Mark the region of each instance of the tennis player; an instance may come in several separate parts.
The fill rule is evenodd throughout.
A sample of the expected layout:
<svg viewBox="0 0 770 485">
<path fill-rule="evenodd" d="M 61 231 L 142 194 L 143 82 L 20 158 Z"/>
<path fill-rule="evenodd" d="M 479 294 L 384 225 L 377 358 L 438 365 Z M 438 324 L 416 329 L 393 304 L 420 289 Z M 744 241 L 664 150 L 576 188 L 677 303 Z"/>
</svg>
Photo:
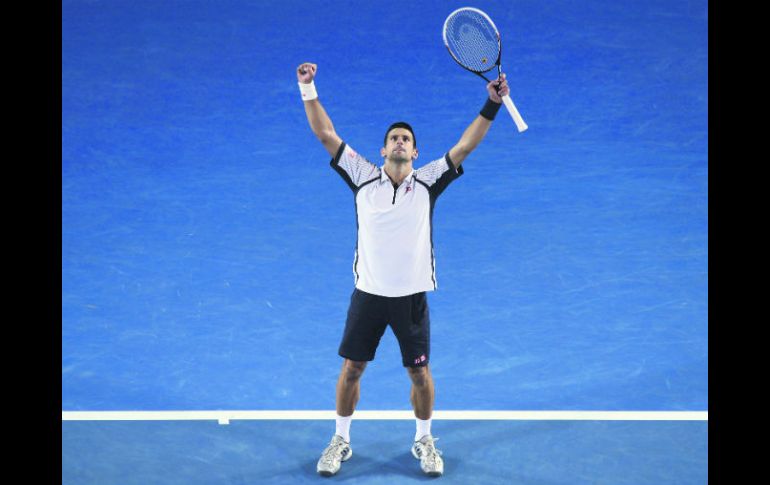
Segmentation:
<svg viewBox="0 0 770 485">
<path fill-rule="evenodd" d="M 351 419 L 360 395 L 360 380 L 368 362 L 373 360 L 380 340 L 389 324 L 398 341 L 403 363 L 411 380 L 411 399 L 416 419 L 416 431 L 411 450 L 414 457 L 420 460 L 422 471 L 430 476 L 442 476 L 443 460 L 431 432 L 431 420 L 434 402 L 434 384 L 430 370 L 430 320 L 426 292 L 437 290 L 432 235 L 432 214 L 436 200 L 449 184 L 463 174 L 462 163 L 484 138 L 509 89 L 504 74 L 486 85 L 488 97 L 479 114 L 466 129 L 457 143 L 441 157 L 415 170 L 412 165 L 418 156 L 417 141 L 411 126 L 404 122 L 395 122 L 387 128 L 380 154 L 384 161 L 382 166 L 371 163 L 340 138 L 318 98 L 314 83 L 318 65 L 304 62 L 297 69 L 297 76 L 306 114 L 310 127 L 332 158 L 331 166 L 342 178 L 354 194 L 358 231 L 353 267 L 355 284 L 338 353 L 344 359 L 336 388 L 336 431 L 317 463 L 317 472 L 324 476 L 334 475 L 351 456 L 350 435 Z"/>
</svg>

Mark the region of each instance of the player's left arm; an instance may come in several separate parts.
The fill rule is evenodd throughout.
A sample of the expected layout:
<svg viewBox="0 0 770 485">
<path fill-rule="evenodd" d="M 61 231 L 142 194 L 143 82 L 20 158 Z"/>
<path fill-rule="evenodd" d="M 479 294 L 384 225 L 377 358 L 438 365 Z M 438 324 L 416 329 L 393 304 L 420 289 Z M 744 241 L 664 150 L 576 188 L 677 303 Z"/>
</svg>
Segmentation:
<svg viewBox="0 0 770 485">
<path fill-rule="evenodd" d="M 449 151 L 449 156 L 456 169 L 461 165 L 464 160 L 479 144 L 482 141 L 490 127 L 494 118 L 502 103 L 502 96 L 509 94 L 509 89 L 504 73 L 499 78 L 490 82 L 486 86 L 489 98 L 481 112 L 466 129 L 458 142 Z M 497 85 L 499 80 L 500 84 L 498 89 Z"/>
</svg>

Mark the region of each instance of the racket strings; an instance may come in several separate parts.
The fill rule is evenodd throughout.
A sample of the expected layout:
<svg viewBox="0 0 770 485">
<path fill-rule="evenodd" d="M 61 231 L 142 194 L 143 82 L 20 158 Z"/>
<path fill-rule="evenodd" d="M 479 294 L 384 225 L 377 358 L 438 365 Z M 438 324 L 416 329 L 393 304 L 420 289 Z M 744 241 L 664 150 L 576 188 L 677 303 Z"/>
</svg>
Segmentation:
<svg viewBox="0 0 770 485">
<path fill-rule="evenodd" d="M 447 46 L 458 62 L 468 69 L 478 72 L 486 72 L 495 67 L 500 51 L 499 37 L 495 28 L 483 16 L 471 11 L 461 11 L 447 19 L 445 26 L 445 35 Z"/>
</svg>

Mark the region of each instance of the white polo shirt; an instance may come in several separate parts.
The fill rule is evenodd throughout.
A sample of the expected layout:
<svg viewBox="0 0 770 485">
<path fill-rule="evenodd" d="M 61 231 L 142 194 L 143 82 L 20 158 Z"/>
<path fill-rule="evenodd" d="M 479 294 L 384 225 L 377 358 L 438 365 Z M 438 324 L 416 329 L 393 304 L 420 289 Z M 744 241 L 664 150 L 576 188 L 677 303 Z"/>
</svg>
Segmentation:
<svg viewBox="0 0 770 485">
<path fill-rule="evenodd" d="M 331 165 L 342 177 L 354 193 L 357 222 L 357 241 L 353 264 L 355 287 L 362 291 L 380 296 L 397 297 L 437 289 L 432 236 L 432 214 L 436 199 L 450 183 L 464 173 L 462 167 L 455 169 L 447 154 L 410 173 L 396 189 L 383 168 L 370 162 L 343 142 L 338 152 L 331 161 Z"/>
</svg>

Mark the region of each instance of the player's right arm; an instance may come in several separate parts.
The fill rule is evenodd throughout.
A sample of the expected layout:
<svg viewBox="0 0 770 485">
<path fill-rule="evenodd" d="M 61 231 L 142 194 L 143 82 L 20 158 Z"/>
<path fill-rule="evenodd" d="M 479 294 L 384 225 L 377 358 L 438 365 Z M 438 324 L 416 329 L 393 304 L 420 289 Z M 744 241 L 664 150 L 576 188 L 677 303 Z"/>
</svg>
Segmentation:
<svg viewBox="0 0 770 485">
<path fill-rule="evenodd" d="M 332 157 L 336 155 L 342 143 L 341 139 L 336 133 L 331 120 L 321 104 L 318 98 L 303 101 L 304 106 L 308 121 L 312 131 Z M 317 65 L 306 62 L 297 67 L 297 78 L 300 83 L 309 84 L 313 82 L 317 69 Z"/>
</svg>

